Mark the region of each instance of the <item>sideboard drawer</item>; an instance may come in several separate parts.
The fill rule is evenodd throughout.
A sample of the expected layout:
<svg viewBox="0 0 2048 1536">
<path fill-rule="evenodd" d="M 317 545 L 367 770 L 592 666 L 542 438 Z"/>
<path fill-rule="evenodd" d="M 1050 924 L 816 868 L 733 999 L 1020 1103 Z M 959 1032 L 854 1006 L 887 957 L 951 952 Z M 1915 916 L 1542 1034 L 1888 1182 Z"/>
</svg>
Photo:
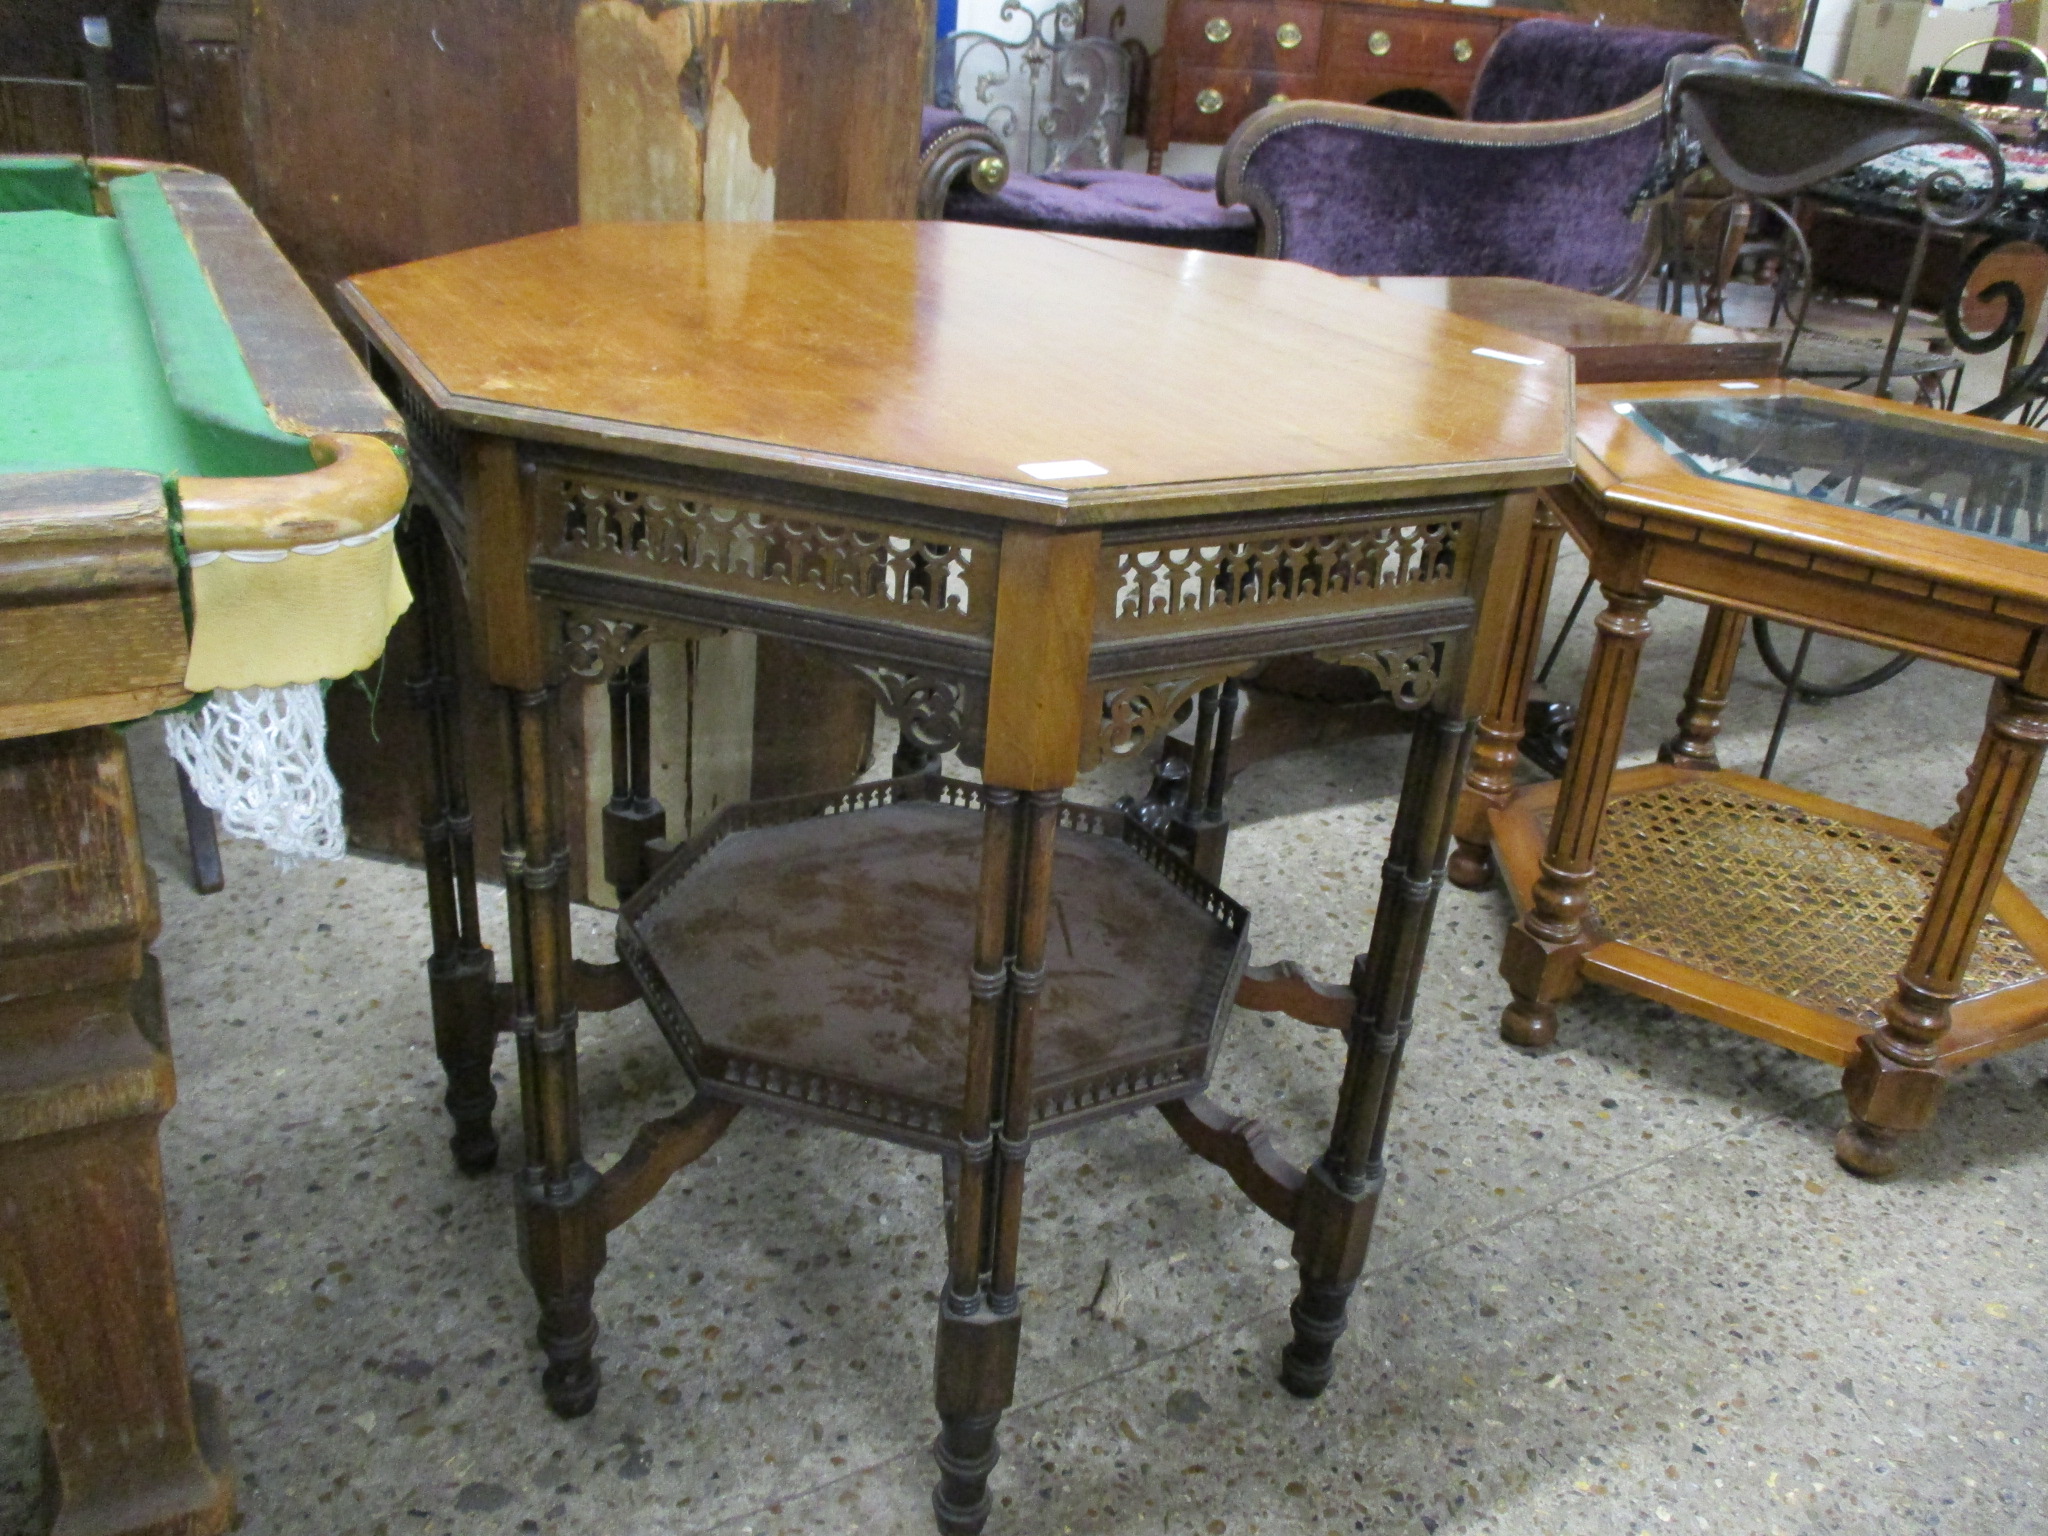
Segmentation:
<svg viewBox="0 0 2048 1536">
<path fill-rule="evenodd" d="M 1273 102 L 1274 98 L 1305 99 L 1315 98 L 1317 79 L 1313 72 L 1294 73 L 1268 70 L 1227 70 L 1184 68 L 1178 71 L 1172 111 L 1172 132 L 1174 139 L 1197 143 L 1222 142 L 1246 115 Z"/>
<path fill-rule="evenodd" d="M 1288 72 L 1316 70 L 1325 8 L 1311 0 L 1193 0 L 1176 8 L 1170 46 L 1176 49 L 1183 69 L 1260 69 Z"/>
<path fill-rule="evenodd" d="M 1494 17 L 1463 15 L 1416 15 L 1398 11 L 1347 7 L 1328 18 L 1325 75 L 1355 77 L 1380 72 L 1475 75 L 1501 26 Z"/>
</svg>

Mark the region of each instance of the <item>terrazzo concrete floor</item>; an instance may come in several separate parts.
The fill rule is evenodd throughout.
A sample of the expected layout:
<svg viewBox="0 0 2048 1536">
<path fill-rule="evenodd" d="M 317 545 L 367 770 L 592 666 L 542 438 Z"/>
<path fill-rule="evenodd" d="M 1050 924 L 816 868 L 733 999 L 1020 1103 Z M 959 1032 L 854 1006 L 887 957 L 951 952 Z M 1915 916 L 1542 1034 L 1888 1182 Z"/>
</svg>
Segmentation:
<svg viewBox="0 0 2048 1536">
<path fill-rule="evenodd" d="M 2025 1532 L 2048 1530 L 2042 1426 L 2048 1050 L 1969 1068 L 1897 1182 L 1873 1187 L 1837 1170 L 1828 1145 L 1842 1108 L 1831 1070 L 1659 1007 L 1592 990 L 1567 1007 L 1559 1048 L 1526 1056 L 1495 1037 L 1505 898 L 1446 892 L 1393 1127 L 1391 1184 L 1332 1390 L 1304 1405 L 1274 1381 L 1293 1283 L 1285 1235 L 1147 1115 L 1044 1143 L 1032 1159 L 1024 1352 L 990 1532 L 1243 1533 Z M 135 749 L 165 913 L 162 956 L 182 1090 L 162 1137 L 193 1365 L 227 1392 L 246 1531 L 351 1536 L 928 1531 L 930 1334 L 942 1253 L 938 1167 L 930 1158 L 754 1112 L 615 1237 L 599 1293 L 605 1391 L 592 1416 L 564 1424 L 541 1403 L 531 1304 L 514 1256 L 508 1173 L 464 1179 L 448 1163 L 424 990 L 425 908 L 412 870 L 364 859 L 279 873 L 260 850 L 229 844 L 224 894 L 191 894 L 161 752 L 143 729 Z M 1259 958 L 1290 954 L 1341 979 L 1370 913 L 1400 761 L 1385 738 L 1269 761 L 1240 776 L 1226 885 L 1253 909 Z M 1981 682 L 1923 662 L 1874 694 L 1796 711 L 1780 779 L 1920 822 L 1945 817 L 1984 709 Z M 1268 1118 L 1292 1157 L 1311 1155 L 1340 1067 L 1333 1037 L 1240 1011 L 1215 1075 L 1217 1098 Z M 689 1090 L 641 1009 L 585 1019 L 586 1144 L 601 1165 Z M 26 1529 L 36 1477 L 37 1408 L 12 1337 L 0 1339 L 0 1530 Z M 1660 608 L 1631 726 L 1630 761 L 1647 759 L 1676 706 L 1699 614 Z M 1756 764 L 1776 698 L 1753 653 L 1745 654 L 1725 740 L 1731 766 Z M 2038 900 L 2048 900 L 2048 845 L 2038 811 L 2021 835 L 2011 873 Z M 578 948 L 604 956 L 609 918 L 579 910 Z M 1556 679 L 1574 691 L 1587 647 L 1581 624 Z M 1557 605 L 1578 585 L 1569 553 Z"/>
</svg>

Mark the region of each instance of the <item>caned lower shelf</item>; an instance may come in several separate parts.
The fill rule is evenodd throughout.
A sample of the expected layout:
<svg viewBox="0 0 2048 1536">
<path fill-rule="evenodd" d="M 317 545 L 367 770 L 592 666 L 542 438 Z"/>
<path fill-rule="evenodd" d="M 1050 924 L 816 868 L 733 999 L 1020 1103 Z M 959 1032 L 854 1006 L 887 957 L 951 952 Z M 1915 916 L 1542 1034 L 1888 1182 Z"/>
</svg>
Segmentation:
<svg viewBox="0 0 2048 1536">
<path fill-rule="evenodd" d="M 773 1105 L 914 1145 L 946 1149 L 956 1137 L 964 1088 L 970 964 L 983 832 L 979 785 L 909 778 L 825 796 L 731 808 L 667 863 L 621 911 L 620 946 L 680 1060 L 705 1092 Z M 1121 1107 L 1181 1096 L 1200 1088 L 1244 961 L 1245 912 L 1115 811 L 1067 805 L 1057 839 L 1047 970 L 1036 1035 L 1034 1128 L 1054 1131 Z"/>
<path fill-rule="evenodd" d="M 1847 1065 L 1859 1037 L 1882 1022 L 1881 1008 L 1910 949 L 1945 851 L 1929 830 L 1743 775 L 1657 765 L 1618 772 L 1610 793 L 1591 892 L 1593 945 L 1581 959 L 1582 974 L 1832 1063 Z M 1993 1055 L 2048 1035 L 2048 919 L 2008 880 L 2001 878 L 1940 1053 L 1947 1067 Z M 1520 911 L 1530 904 L 1560 785 L 1529 786 L 1493 818 L 1496 857 Z"/>
</svg>

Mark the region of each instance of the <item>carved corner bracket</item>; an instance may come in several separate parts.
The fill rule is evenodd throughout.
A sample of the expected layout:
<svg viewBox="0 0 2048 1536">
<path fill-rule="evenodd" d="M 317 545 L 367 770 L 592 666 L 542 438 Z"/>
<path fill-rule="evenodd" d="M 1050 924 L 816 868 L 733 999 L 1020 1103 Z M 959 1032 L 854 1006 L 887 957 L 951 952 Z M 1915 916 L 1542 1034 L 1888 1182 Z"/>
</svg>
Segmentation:
<svg viewBox="0 0 2048 1536">
<path fill-rule="evenodd" d="M 897 722 L 905 741 L 927 754 L 936 755 L 958 751 L 977 737 L 979 721 L 974 707 L 975 691 L 966 679 L 943 674 L 907 671 L 881 664 L 850 661 L 849 668 L 868 682 L 877 695 L 884 712 Z"/>
<path fill-rule="evenodd" d="M 1325 651 L 1316 653 L 1318 660 L 1363 670 L 1377 682 L 1395 707 L 1406 711 L 1421 709 L 1431 701 L 1441 680 L 1444 641 L 1433 641 L 1414 647 Z"/>
<path fill-rule="evenodd" d="M 1196 675 L 1115 680 L 1102 687 L 1099 729 L 1083 744 L 1081 767 L 1084 772 L 1108 757 L 1124 757 L 1140 752 L 1170 730 L 1182 706 L 1205 689 L 1222 684 L 1239 668 Z"/>
</svg>

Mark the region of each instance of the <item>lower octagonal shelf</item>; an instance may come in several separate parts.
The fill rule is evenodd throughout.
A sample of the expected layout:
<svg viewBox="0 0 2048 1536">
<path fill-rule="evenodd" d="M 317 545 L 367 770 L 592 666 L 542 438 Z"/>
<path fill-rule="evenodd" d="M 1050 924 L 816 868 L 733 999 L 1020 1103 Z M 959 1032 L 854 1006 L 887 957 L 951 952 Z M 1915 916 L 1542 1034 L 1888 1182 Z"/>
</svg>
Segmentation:
<svg viewBox="0 0 2048 1536">
<path fill-rule="evenodd" d="M 964 1087 L 969 971 L 982 839 L 981 786 L 919 775 L 822 795 L 730 807 L 666 862 L 620 912 L 619 947 L 682 1064 L 705 1093 L 768 1105 L 939 1152 L 956 1146 Z M 1119 812 L 1071 803 L 1063 806 L 1056 852 L 1046 978 L 1036 1033 L 1034 1131 L 1058 1131 L 1106 1113 L 1199 1091 L 1248 953 L 1246 911 Z"/>
</svg>

